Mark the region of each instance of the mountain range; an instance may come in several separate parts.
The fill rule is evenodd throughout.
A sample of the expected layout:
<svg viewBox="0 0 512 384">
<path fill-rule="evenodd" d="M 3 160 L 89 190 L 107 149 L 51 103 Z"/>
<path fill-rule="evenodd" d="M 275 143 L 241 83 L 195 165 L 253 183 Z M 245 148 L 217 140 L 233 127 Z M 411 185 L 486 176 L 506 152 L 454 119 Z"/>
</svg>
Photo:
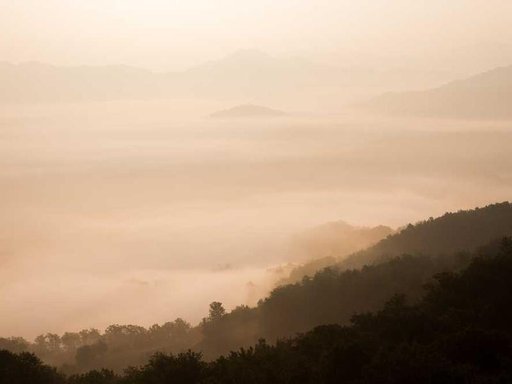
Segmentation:
<svg viewBox="0 0 512 384">
<path fill-rule="evenodd" d="M 99 66 L 58 66 L 35 62 L 15 64 L 0 61 L 0 103 L 62 102 L 172 98 L 189 99 L 200 98 L 231 101 L 244 100 L 264 104 L 293 99 L 292 105 L 302 103 L 306 105 L 331 103 L 338 106 L 347 100 L 353 100 L 364 95 L 374 95 L 389 89 L 403 89 L 407 85 L 413 84 L 419 86 L 438 83 L 447 77 L 446 73 L 418 71 L 360 69 L 335 65 L 326 65 L 299 58 L 274 57 L 256 50 L 241 50 L 218 60 L 212 61 L 181 71 L 159 73 L 125 65 Z"/>
<path fill-rule="evenodd" d="M 451 82 L 438 87 L 420 91 L 413 91 L 393 93 L 388 93 L 373 99 L 361 105 L 364 110 L 382 114 L 433 117 L 493 119 L 512 119 L 512 65 L 494 69 L 471 77 Z"/>
</svg>

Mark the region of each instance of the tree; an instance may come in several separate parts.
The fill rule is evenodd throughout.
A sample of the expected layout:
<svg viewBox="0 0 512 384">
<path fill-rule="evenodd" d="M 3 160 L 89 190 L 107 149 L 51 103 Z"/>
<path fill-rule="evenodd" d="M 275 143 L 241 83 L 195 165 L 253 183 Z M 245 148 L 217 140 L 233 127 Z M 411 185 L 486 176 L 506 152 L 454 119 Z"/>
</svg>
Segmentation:
<svg viewBox="0 0 512 384">
<path fill-rule="evenodd" d="M 93 370 L 83 374 L 73 375 L 68 378 L 67 384 L 113 384 L 118 383 L 119 377 L 111 370 L 102 369 L 100 370 Z"/>
<path fill-rule="evenodd" d="M 0 350 L 7 350 L 14 353 L 18 353 L 23 352 L 28 350 L 29 346 L 29 345 L 28 341 L 27 341 L 21 337 L 11 337 L 9 338 L 0 338 Z"/>
<path fill-rule="evenodd" d="M 209 307 L 209 313 L 208 320 L 211 321 L 215 321 L 221 319 L 226 313 L 226 312 L 221 302 L 212 302 Z"/>
<path fill-rule="evenodd" d="M 79 367 L 84 368 L 90 369 L 96 365 L 99 361 L 101 364 L 101 359 L 108 349 L 107 345 L 104 342 L 100 341 L 94 344 L 83 346 L 77 349 L 75 357 L 76 362 Z"/>
<path fill-rule="evenodd" d="M 67 332 L 62 335 L 61 340 L 62 344 L 66 350 L 67 351 L 73 351 L 75 350 L 82 345 L 82 341 L 81 337 L 79 333 L 69 332 Z"/>
<path fill-rule="evenodd" d="M 88 345 L 93 344 L 100 340 L 101 336 L 100 332 L 96 329 L 92 328 L 88 329 L 85 329 L 79 332 L 79 333 L 81 340 L 81 344 L 84 345 Z"/>
<path fill-rule="evenodd" d="M 0 383 L 4 384 L 63 384 L 64 380 L 62 376 L 57 373 L 55 369 L 45 365 L 33 354 L 25 352 L 19 354 L 15 354 L 5 350 L 0 350 Z"/>
<path fill-rule="evenodd" d="M 60 351 L 61 343 L 60 336 L 56 334 L 48 333 L 46 334 L 37 336 L 35 340 L 35 345 L 37 352 L 42 355 L 55 353 Z"/>
</svg>

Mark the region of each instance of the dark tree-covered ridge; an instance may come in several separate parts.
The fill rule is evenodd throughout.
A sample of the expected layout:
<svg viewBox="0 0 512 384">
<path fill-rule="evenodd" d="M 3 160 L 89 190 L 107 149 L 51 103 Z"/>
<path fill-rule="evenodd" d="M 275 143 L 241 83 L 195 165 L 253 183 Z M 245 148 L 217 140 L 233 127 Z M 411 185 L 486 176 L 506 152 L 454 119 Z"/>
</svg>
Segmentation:
<svg viewBox="0 0 512 384">
<path fill-rule="evenodd" d="M 58 374 L 51 368 L 42 364 L 35 356 L 24 353 L 18 355 L 4 351 L 0 352 L 0 383 L 65 384 L 235 384 L 243 383 L 266 384 L 378 384 L 414 383 L 418 384 L 449 383 L 494 384 L 512 382 L 512 261 L 512 238 L 507 238 L 498 243 L 490 244 L 461 271 L 440 273 L 428 283 L 426 295 L 418 302 L 410 305 L 404 295 L 395 295 L 378 311 L 361 313 L 352 317 L 350 324 L 344 326 L 336 324 L 319 326 L 308 332 L 270 344 L 261 340 L 251 347 L 235 350 L 208 363 L 199 354 L 191 351 L 178 354 L 155 354 L 146 364 L 126 369 L 123 374 L 117 375 L 107 370 L 99 370 L 67 377 Z"/>
<path fill-rule="evenodd" d="M 108 368 L 120 373 L 127 365 L 142 365 L 156 352 L 172 353 L 176 354 L 190 349 L 196 352 L 201 352 L 207 361 L 234 350 L 253 345 L 263 338 L 272 343 L 280 338 L 293 336 L 324 324 L 347 325 L 354 314 L 379 310 L 390 297 L 398 294 L 407 295 L 410 304 L 417 302 L 424 294 L 424 284 L 436 273 L 458 271 L 467 265 L 470 251 L 509 231 L 512 225 L 512 209 L 510 203 L 501 203 L 474 210 L 451 213 L 407 227 L 399 233 L 391 236 L 366 251 L 359 253 L 362 262 L 370 265 L 355 269 L 347 269 L 346 265 L 336 264 L 296 283 L 278 287 L 255 307 L 240 306 L 227 312 L 219 301 L 212 303 L 209 314 L 198 326 L 193 326 L 180 319 L 160 325 L 156 324 L 148 328 L 132 325 L 112 325 L 102 333 L 94 329 L 67 333 L 63 335 L 47 334 L 39 336 L 33 344 L 19 338 L 0 338 L 0 348 L 15 352 L 28 351 L 33 352 L 47 363 L 60 367 L 64 372 L 75 373 L 93 369 Z"/>
<path fill-rule="evenodd" d="M 456 252 L 466 251 L 470 252 L 496 239 L 512 235 L 512 204 L 508 202 L 502 202 L 471 210 L 463 210 L 447 213 L 437 218 L 431 218 L 414 224 L 410 224 L 397 233 L 387 237 L 368 249 L 357 252 L 340 263 L 340 268 L 352 268 L 375 263 L 402 254 L 446 255 Z"/>
<path fill-rule="evenodd" d="M 376 244 L 348 255 L 332 253 L 326 254 L 292 270 L 288 282 L 298 282 L 303 276 L 312 275 L 325 267 L 332 266 L 343 269 L 359 268 L 365 265 L 378 263 L 403 254 L 424 255 L 434 256 L 451 254 L 455 252 L 468 251 L 473 251 L 479 247 L 495 239 L 512 235 L 512 205 L 508 202 L 502 202 L 471 210 L 460 210 L 456 212 L 449 212 L 437 218 L 430 218 L 414 224 L 410 224 L 383 239 L 376 242 Z"/>
</svg>

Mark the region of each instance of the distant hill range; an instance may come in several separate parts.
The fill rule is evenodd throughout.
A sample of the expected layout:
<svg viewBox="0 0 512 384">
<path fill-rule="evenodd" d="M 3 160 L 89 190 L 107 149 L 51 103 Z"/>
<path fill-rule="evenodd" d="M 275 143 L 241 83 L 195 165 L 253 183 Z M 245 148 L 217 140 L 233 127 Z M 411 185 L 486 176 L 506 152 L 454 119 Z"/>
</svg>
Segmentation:
<svg viewBox="0 0 512 384">
<path fill-rule="evenodd" d="M 454 81 L 440 87 L 421 91 L 393 93 L 388 93 L 362 104 L 364 110 L 380 113 L 432 117 L 495 119 L 512 119 L 512 66 L 507 66 L 494 69 L 463 80 Z"/>
<path fill-rule="evenodd" d="M 57 66 L 34 62 L 15 64 L 0 61 L 0 102 L 18 103 L 83 101 L 170 98 L 200 98 L 231 101 L 250 98 L 256 102 L 273 103 L 293 99 L 294 106 L 299 99 L 309 105 L 313 103 L 327 104 L 330 100 L 337 105 L 349 97 L 375 94 L 390 89 L 405 89 L 405 85 L 426 86 L 449 78 L 449 74 L 436 72 L 390 70 L 384 71 L 330 66 L 294 57 L 274 57 L 256 50 L 241 50 L 223 58 L 190 68 L 186 70 L 160 73 L 123 65 L 101 66 Z"/>
<path fill-rule="evenodd" d="M 0 61 L 0 102 L 24 103 L 41 102 L 58 102 L 91 101 L 126 99 L 143 99 L 165 95 L 167 86 L 165 82 L 161 82 L 161 76 L 146 70 L 133 67 L 116 65 L 112 66 L 81 66 L 71 67 L 55 66 L 37 62 L 29 62 L 16 65 Z"/>
<path fill-rule="evenodd" d="M 246 104 L 244 105 L 240 105 L 224 110 L 219 111 L 211 114 L 210 117 L 215 118 L 227 119 L 234 118 L 248 118 L 271 117 L 279 117 L 287 115 L 282 111 L 262 106 L 250 104 Z"/>
</svg>

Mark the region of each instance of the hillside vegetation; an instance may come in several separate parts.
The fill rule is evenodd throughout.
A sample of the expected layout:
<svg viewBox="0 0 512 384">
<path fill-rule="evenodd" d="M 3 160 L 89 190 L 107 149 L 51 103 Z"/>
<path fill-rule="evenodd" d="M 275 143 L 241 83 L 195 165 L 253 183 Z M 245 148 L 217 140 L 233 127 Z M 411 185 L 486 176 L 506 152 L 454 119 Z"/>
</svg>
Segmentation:
<svg viewBox="0 0 512 384">
<path fill-rule="evenodd" d="M 375 245 L 365 250 L 355 253 L 340 263 L 340 268 L 353 268 L 382 261 L 394 256 L 401 254 L 445 255 L 460 251 L 471 251 L 489 242 L 498 238 L 512 235 L 512 205 L 508 201 L 470 210 L 447 213 L 437 218 L 431 218 L 414 224 L 410 224 L 394 235 L 380 241 Z"/>
<path fill-rule="evenodd" d="M 459 272 L 444 272 L 431 281 L 423 298 L 415 304 L 408 304 L 405 295 L 395 295 L 379 311 L 362 313 L 353 316 L 349 325 L 324 325 L 290 339 L 284 339 L 272 345 L 262 340 L 249 348 L 236 350 L 211 362 L 205 362 L 200 354 L 190 351 L 174 355 L 156 354 L 144 365 L 126 370 L 124 374 L 119 376 L 108 370 L 93 371 L 67 378 L 41 363 L 35 356 L 25 353 L 16 355 L 6 351 L 0 352 L 0 382 L 40 384 L 143 384 L 178 383 L 189 384 L 224 383 L 284 383 L 324 384 L 337 383 L 506 383 L 512 380 L 512 239 L 504 239 L 499 247 L 494 245 L 472 260 L 468 267 Z"/>
<path fill-rule="evenodd" d="M 148 328 L 131 325 L 111 325 L 103 334 L 95 329 L 61 335 L 49 334 L 39 336 L 32 344 L 20 338 L 0 339 L 0 348 L 8 349 L 15 352 L 30 351 L 35 353 L 46 362 L 62 367 L 63 372 L 73 373 L 104 367 L 120 372 L 128 365 L 139 365 L 145 363 L 155 352 L 178 353 L 191 349 L 209 360 L 217 358 L 241 347 L 249 347 L 263 338 L 271 344 L 282 338 L 293 337 L 298 333 L 306 332 L 315 327 L 328 324 L 348 325 L 354 314 L 380 310 L 391 297 L 398 295 L 406 295 L 408 304 L 414 305 L 424 297 L 424 285 L 437 273 L 452 273 L 467 266 L 471 256 L 477 249 L 512 232 L 512 207 L 508 202 L 468 211 L 452 213 L 407 227 L 400 232 L 387 238 L 365 251 L 353 255 L 349 260 L 321 270 L 311 277 L 305 277 L 299 282 L 278 287 L 255 307 L 240 306 L 227 313 L 220 302 L 212 303 L 208 314 L 199 325 L 193 326 L 180 319 Z"/>
<path fill-rule="evenodd" d="M 367 231 L 370 235 L 368 247 L 362 246 L 356 251 L 347 254 L 348 245 L 324 241 L 323 247 L 327 250 L 322 257 L 315 257 L 310 261 L 293 269 L 288 277 L 282 281 L 288 283 L 294 283 L 299 281 L 305 276 L 312 276 L 321 269 L 329 266 L 341 269 L 351 269 L 382 262 L 403 254 L 440 256 L 463 251 L 473 251 L 480 246 L 498 238 L 512 235 L 512 205 L 508 201 L 470 210 L 447 213 L 440 217 L 427 219 L 414 224 L 410 224 L 395 233 L 388 228 L 383 226 L 376 227 Z M 313 245 L 318 249 L 323 249 L 317 245 L 323 240 L 316 235 Z M 371 244 L 372 238 L 376 244 Z"/>
</svg>

